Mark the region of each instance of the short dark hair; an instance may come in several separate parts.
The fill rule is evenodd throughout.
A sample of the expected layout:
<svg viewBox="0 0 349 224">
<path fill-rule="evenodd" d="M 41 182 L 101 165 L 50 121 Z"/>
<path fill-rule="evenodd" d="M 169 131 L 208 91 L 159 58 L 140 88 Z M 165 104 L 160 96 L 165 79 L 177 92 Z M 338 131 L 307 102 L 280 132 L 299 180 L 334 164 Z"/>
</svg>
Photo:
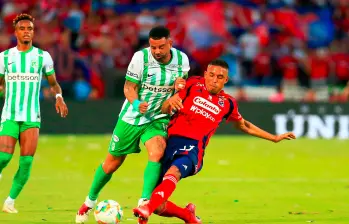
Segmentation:
<svg viewBox="0 0 349 224">
<path fill-rule="evenodd" d="M 35 19 L 30 15 L 25 13 L 23 13 L 18 15 L 17 15 L 13 21 L 13 27 L 15 27 L 19 21 L 26 20 L 28 20 L 32 22 L 33 24 Z"/>
<path fill-rule="evenodd" d="M 151 38 L 157 40 L 164 38 L 166 38 L 166 39 L 170 37 L 170 33 L 169 29 L 163 26 L 158 26 L 154 27 L 150 30 L 149 35 L 149 39 Z"/>
<path fill-rule="evenodd" d="M 225 60 L 220 59 L 216 59 L 212 61 L 208 64 L 210 65 L 219 66 L 226 69 L 229 69 L 229 66 Z"/>
</svg>

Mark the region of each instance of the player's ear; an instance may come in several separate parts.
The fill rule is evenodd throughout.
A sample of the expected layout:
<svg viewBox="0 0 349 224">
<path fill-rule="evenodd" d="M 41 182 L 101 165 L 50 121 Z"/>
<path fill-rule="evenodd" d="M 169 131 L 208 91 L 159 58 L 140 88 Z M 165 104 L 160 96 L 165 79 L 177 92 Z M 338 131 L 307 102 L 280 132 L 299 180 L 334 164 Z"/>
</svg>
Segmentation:
<svg viewBox="0 0 349 224">
<path fill-rule="evenodd" d="M 168 43 L 170 47 L 171 49 L 172 47 L 173 42 L 171 38 L 168 38 Z"/>
</svg>

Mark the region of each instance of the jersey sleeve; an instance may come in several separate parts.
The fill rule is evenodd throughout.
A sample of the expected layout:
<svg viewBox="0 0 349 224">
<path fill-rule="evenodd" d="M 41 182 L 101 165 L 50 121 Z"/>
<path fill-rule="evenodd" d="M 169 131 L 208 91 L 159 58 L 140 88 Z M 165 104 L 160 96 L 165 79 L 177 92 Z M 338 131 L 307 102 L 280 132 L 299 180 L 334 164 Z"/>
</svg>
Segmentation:
<svg viewBox="0 0 349 224">
<path fill-rule="evenodd" d="M 44 51 L 43 54 L 43 74 L 47 76 L 51 75 L 55 73 L 54 67 L 54 63 L 50 54 L 46 51 Z"/>
<path fill-rule="evenodd" d="M 139 84 L 141 81 L 143 70 L 144 65 L 143 52 L 141 51 L 139 51 L 134 54 L 130 63 L 129 64 L 126 75 L 126 80 Z"/>
<path fill-rule="evenodd" d="M 188 57 L 186 54 L 182 53 L 183 54 L 182 57 L 182 64 L 183 78 L 186 79 L 188 78 L 188 73 L 190 69 L 190 65 Z"/>
<path fill-rule="evenodd" d="M 229 111 L 226 117 L 226 120 L 229 122 L 234 122 L 239 121 L 243 118 L 242 117 L 238 110 L 238 104 L 236 100 L 234 98 L 230 97 L 228 99 L 229 103 L 229 107 L 230 107 Z"/>
<path fill-rule="evenodd" d="M 4 58 L 4 54 L 2 51 L 0 54 L 0 75 L 1 77 L 5 75 L 5 71 Z"/>
<path fill-rule="evenodd" d="M 178 93 L 180 98 L 183 100 L 186 98 L 192 86 L 198 83 L 202 80 L 202 77 L 198 76 L 193 76 L 187 79 L 185 88 L 179 91 Z"/>
</svg>

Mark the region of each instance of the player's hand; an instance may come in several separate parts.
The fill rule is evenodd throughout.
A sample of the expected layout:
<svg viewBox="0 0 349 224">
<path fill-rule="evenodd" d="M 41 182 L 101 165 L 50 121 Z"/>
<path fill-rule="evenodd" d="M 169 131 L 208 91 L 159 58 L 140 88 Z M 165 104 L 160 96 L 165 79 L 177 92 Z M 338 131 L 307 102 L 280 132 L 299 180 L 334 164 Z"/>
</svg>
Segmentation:
<svg viewBox="0 0 349 224">
<path fill-rule="evenodd" d="M 296 139 L 296 136 L 293 134 L 295 133 L 289 132 L 287 133 L 286 133 L 279 135 L 275 136 L 274 142 L 277 143 L 283 140 L 291 140 Z"/>
<path fill-rule="evenodd" d="M 178 91 L 184 89 L 186 84 L 186 80 L 182 78 L 181 79 L 180 77 L 176 79 L 174 85 L 176 91 Z"/>
<path fill-rule="evenodd" d="M 57 113 L 59 113 L 61 117 L 65 117 L 64 118 L 68 115 L 68 109 L 62 97 L 57 97 L 55 106 L 56 108 Z"/>
<path fill-rule="evenodd" d="M 183 108 L 182 99 L 178 96 L 180 95 L 176 94 L 175 95 L 170 98 L 169 97 L 169 102 L 170 108 L 178 111 L 179 110 Z"/>
<path fill-rule="evenodd" d="M 146 102 L 141 102 L 139 105 L 139 112 L 142 114 L 146 113 L 148 108 L 148 103 Z"/>
</svg>

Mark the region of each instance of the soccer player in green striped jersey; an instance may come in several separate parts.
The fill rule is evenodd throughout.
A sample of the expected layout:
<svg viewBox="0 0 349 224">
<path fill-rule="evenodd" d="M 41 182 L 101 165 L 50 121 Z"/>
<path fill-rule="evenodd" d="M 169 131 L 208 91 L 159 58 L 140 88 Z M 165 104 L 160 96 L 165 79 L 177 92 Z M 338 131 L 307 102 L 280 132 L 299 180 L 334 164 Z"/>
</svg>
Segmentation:
<svg viewBox="0 0 349 224">
<path fill-rule="evenodd" d="M 185 79 L 189 70 L 189 61 L 186 54 L 172 47 L 172 42 L 169 31 L 166 27 L 159 26 L 152 29 L 149 34 L 149 41 L 150 47 L 146 48 L 135 53 L 128 67 L 124 88 L 124 92 L 126 99 L 123 105 L 109 145 L 109 152 L 103 164 L 98 167 L 88 196 L 76 215 L 76 223 L 83 223 L 87 221 L 89 213 L 96 203 L 97 198 L 100 191 L 111 178 L 113 173 L 121 166 L 128 154 L 140 152 L 140 141 L 144 144 L 148 152 L 148 162 L 144 174 L 144 182 L 142 195 L 139 204 L 150 198 L 151 194 L 157 183 L 160 173 L 161 166 L 159 162 L 163 155 L 166 144 L 167 130 L 167 125 L 169 121 L 169 116 L 161 112 L 161 106 L 164 101 L 169 98 L 178 90 L 185 87 Z"/>
<path fill-rule="evenodd" d="M 68 110 L 64 102 L 61 89 L 55 78 L 55 73 L 52 59 L 49 53 L 33 46 L 32 41 L 34 33 L 34 18 L 27 14 L 20 14 L 14 19 L 13 23 L 17 40 L 17 46 L 0 53 L 0 84 L 5 86 L 5 101 L 2 112 L 0 130 L 0 174 L 10 161 L 13 155 L 16 143 L 19 139 L 20 151 L 19 168 L 14 177 L 10 193 L 3 206 L 3 211 L 9 213 L 18 213 L 14 206 L 14 202 L 22 190 L 29 178 L 34 155 L 37 148 L 41 118 L 40 113 L 39 96 L 41 80 L 44 75 L 47 78 L 52 90 L 56 95 L 56 111 L 63 117 L 67 116 Z"/>
</svg>

